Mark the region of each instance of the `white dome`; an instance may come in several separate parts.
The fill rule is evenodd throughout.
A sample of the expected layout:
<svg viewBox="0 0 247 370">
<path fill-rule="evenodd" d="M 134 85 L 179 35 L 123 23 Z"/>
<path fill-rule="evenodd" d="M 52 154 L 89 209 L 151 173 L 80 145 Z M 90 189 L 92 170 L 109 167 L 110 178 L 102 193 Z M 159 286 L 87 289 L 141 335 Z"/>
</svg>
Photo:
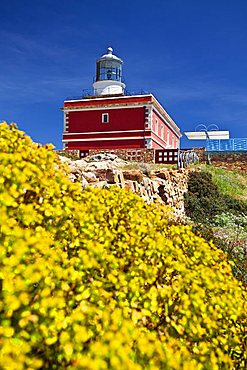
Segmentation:
<svg viewBox="0 0 247 370">
<path fill-rule="evenodd" d="M 98 59 L 97 62 L 103 60 L 115 60 L 121 63 L 123 63 L 123 61 L 115 55 L 113 53 L 113 49 L 110 47 L 108 47 L 107 50 L 107 54 L 105 54 Z"/>
</svg>

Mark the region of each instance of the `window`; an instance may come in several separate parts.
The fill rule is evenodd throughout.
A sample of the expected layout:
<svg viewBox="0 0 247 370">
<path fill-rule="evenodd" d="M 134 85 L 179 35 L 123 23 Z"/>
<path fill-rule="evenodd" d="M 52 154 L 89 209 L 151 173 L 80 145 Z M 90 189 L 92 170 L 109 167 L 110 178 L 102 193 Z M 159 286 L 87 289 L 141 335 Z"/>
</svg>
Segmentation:
<svg viewBox="0 0 247 370">
<path fill-rule="evenodd" d="M 172 148 L 174 148 L 174 136 L 172 136 Z"/>
<path fill-rule="evenodd" d="M 170 134 L 168 130 L 167 135 L 167 145 L 169 146 L 170 145 L 169 140 L 170 142 Z"/>
<path fill-rule="evenodd" d="M 109 114 L 107 113 L 103 113 L 102 116 L 102 123 L 109 123 Z"/>
<path fill-rule="evenodd" d="M 164 127 L 165 126 L 161 125 L 161 135 L 160 135 L 163 140 L 164 138 Z"/>
<path fill-rule="evenodd" d="M 158 121 L 156 118 L 155 123 L 155 131 L 158 135 Z"/>
</svg>

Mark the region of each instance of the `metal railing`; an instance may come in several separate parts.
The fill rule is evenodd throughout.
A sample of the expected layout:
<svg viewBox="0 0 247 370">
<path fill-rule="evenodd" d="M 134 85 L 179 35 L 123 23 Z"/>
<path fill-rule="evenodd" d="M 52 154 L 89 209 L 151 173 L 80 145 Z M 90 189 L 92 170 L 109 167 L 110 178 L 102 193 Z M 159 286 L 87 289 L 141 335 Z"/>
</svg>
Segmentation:
<svg viewBox="0 0 247 370">
<path fill-rule="evenodd" d="M 195 150 L 179 150 L 178 157 L 178 168 L 186 168 L 188 165 L 197 163 L 199 162 L 199 158 L 197 154 L 193 151 Z"/>
<path fill-rule="evenodd" d="M 151 94 L 151 93 L 141 89 L 142 90 L 126 90 L 125 88 L 124 95 L 128 96 L 139 95 L 147 95 Z"/>
<path fill-rule="evenodd" d="M 80 100 L 85 98 L 94 97 L 101 97 L 98 95 L 96 96 L 94 90 L 92 89 L 86 89 L 82 90 L 82 95 L 76 96 L 72 96 L 66 97 L 65 101 L 74 100 Z M 121 95 L 127 96 L 142 95 L 146 95 L 150 94 L 149 92 L 142 90 L 127 90 L 125 89 L 123 94 L 113 94 L 101 95 L 104 96 L 123 96 Z M 99 91 L 98 87 L 97 90 L 98 91 Z"/>
<path fill-rule="evenodd" d="M 222 140 L 207 140 L 206 145 L 206 151 L 209 152 L 238 152 L 247 151 L 247 138 L 232 138 L 234 139 Z"/>
</svg>

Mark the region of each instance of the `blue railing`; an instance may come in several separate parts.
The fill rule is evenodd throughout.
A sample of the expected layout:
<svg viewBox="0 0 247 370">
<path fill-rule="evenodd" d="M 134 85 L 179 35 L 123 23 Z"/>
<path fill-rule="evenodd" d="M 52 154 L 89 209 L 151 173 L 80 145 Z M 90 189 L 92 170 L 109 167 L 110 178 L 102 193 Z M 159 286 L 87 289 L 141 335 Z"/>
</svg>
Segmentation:
<svg viewBox="0 0 247 370">
<path fill-rule="evenodd" d="M 232 138 L 234 139 L 220 140 L 210 140 L 212 139 L 207 140 L 206 145 L 206 151 L 209 152 L 216 152 L 220 151 L 225 152 L 232 152 L 239 151 L 237 152 L 247 151 L 247 138 Z"/>
</svg>

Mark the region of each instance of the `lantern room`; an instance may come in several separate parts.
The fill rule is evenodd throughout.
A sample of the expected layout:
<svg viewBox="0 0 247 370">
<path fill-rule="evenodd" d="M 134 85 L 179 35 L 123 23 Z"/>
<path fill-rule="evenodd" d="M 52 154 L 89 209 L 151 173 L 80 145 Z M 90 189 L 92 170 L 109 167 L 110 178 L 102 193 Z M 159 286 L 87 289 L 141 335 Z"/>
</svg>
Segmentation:
<svg viewBox="0 0 247 370">
<path fill-rule="evenodd" d="M 115 55 L 113 53 L 113 48 L 109 47 L 106 54 L 99 58 L 96 62 L 96 76 L 95 81 L 93 85 L 94 91 L 95 96 L 105 95 L 109 95 L 124 94 L 125 85 L 122 81 L 122 67 L 123 61 Z"/>
</svg>

